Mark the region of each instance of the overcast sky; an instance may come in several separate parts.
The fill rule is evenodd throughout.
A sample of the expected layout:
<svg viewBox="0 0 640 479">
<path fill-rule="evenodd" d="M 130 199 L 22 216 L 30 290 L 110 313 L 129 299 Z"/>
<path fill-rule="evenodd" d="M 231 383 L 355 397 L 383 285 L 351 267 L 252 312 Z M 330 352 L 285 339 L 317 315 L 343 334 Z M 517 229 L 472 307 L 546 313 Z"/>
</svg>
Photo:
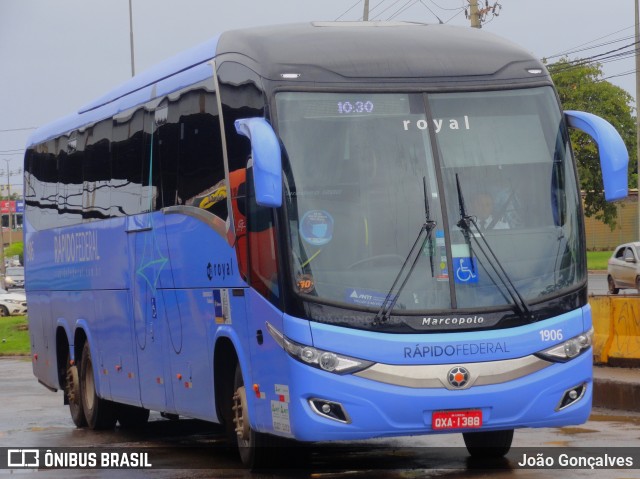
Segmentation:
<svg viewBox="0 0 640 479">
<path fill-rule="evenodd" d="M 131 73 L 129 33 L 129 0 L 0 0 L 0 182 L 6 182 L 6 160 L 10 161 L 11 170 L 21 169 L 23 149 L 32 127 L 37 127 L 70 113 L 128 79 Z M 362 16 L 364 0 L 136 0 L 132 0 L 136 73 L 143 70 L 222 31 L 250 26 L 318 20 L 359 20 Z M 499 16 L 484 24 L 483 29 L 507 38 L 541 58 L 579 49 L 586 50 L 571 54 L 570 58 L 593 56 L 626 46 L 633 42 L 634 0 L 500 0 L 502 7 Z M 468 0 L 370 0 L 370 20 L 392 19 L 437 23 L 439 18 L 445 23 L 464 26 L 469 24 L 462 9 Z M 604 64 L 604 76 L 635 96 L 634 58 L 630 54 Z M 21 184 L 20 176 L 11 177 L 11 184 Z M 617 53 L 630 52 L 628 48 Z"/>
</svg>

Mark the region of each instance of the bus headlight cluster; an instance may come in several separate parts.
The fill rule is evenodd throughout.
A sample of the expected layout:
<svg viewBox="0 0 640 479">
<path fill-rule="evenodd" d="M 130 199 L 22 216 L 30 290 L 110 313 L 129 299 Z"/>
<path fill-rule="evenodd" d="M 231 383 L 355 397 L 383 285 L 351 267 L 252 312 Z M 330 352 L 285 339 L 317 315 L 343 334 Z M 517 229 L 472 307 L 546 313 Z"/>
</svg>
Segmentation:
<svg viewBox="0 0 640 479">
<path fill-rule="evenodd" d="M 373 362 L 355 358 L 320 349 L 310 346 L 298 343 L 286 337 L 279 331 L 267 322 L 267 328 L 269 332 L 276 341 L 290 356 L 299 361 L 322 370 L 338 374 L 347 374 L 356 372 L 365 369 L 373 364 Z"/>
<path fill-rule="evenodd" d="M 283 343 L 285 351 L 294 358 L 304 363 L 332 373 L 341 374 L 346 374 L 355 372 L 366 368 L 373 364 L 372 362 L 354 358 L 300 344 L 283 336 Z"/>
<path fill-rule="evenodd" d="M 566 362 L 578 356 L 591 347 L 593 340 L 594 331 L 592 327 L 588 332 L 578 335 L 552 347 L 539 352 L 536 355 L 544 359 L 555 362 Z"/>
</svg>

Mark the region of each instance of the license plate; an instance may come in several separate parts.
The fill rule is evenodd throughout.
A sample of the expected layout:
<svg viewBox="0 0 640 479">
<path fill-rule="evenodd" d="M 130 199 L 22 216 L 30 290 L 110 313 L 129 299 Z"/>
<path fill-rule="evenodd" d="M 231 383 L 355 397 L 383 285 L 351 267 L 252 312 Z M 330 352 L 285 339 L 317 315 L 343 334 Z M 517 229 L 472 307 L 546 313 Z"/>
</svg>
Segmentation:
<svg viewBox="0 0 640 479">
<path fill-rule="evenodd" d="M 482 426 L 482 410 L 457 410 L 455 411 L 436 411 L 432 413 L 432 430 L 467 429 L 478 428 Z"/>
</svg>

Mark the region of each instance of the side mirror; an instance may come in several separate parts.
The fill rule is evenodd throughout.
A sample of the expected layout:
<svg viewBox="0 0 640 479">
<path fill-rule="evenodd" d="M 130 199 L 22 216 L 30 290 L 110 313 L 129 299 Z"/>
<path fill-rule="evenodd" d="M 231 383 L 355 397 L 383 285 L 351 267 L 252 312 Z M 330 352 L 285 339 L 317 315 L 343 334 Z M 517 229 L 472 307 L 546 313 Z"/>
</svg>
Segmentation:
<svg viewBox="0 0 640 479">
<path fill-rule="evenodd" d="M 627 263 L 634 263 L 636 262 L 635 258 L 634 258 L 630 256 L 625 256 L 624 261 Z"/>
<path fill-rule="evenodd" d="M 591 136 L 597 144 L 599 149 L 600 161 L 606 201 L 614 201 L 626 197 L 628 193 L 628 181 L 627 177 L 628 161 L 628 153 L 625 145 L 619 134 L 611 124 L 600 117 L 589 113 L 576 111 L 564 111 L 569 126 L 580 130 Z"/>
<path fill-rule="evenodd" d="M 251 142 L 253 165 L 253 175 L 256 203 L 261 206 L 270 207 L 280 207 L 282 203 L 282 174 L 281 151 L 278 139 L 271 125 L 263 118 L 255 118 L 239 119 L 235 121 L 235 127 L 238 134 L 248 137 Z"/>
</svg>

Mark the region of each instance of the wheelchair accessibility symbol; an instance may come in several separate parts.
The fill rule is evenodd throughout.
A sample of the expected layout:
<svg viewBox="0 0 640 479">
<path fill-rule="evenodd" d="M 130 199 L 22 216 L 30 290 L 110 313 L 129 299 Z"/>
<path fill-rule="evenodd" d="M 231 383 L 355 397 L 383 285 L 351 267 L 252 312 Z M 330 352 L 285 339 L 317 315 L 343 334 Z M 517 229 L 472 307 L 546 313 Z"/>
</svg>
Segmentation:
<svg viewBox="0 0 640 479">
<path fill-rule="evenodd" d="M 478 275 L 476 258 L 464 257 L 458 257 L 454 258 L 455 272 L 455 283 L 478 283 Z"/>
</svg>

